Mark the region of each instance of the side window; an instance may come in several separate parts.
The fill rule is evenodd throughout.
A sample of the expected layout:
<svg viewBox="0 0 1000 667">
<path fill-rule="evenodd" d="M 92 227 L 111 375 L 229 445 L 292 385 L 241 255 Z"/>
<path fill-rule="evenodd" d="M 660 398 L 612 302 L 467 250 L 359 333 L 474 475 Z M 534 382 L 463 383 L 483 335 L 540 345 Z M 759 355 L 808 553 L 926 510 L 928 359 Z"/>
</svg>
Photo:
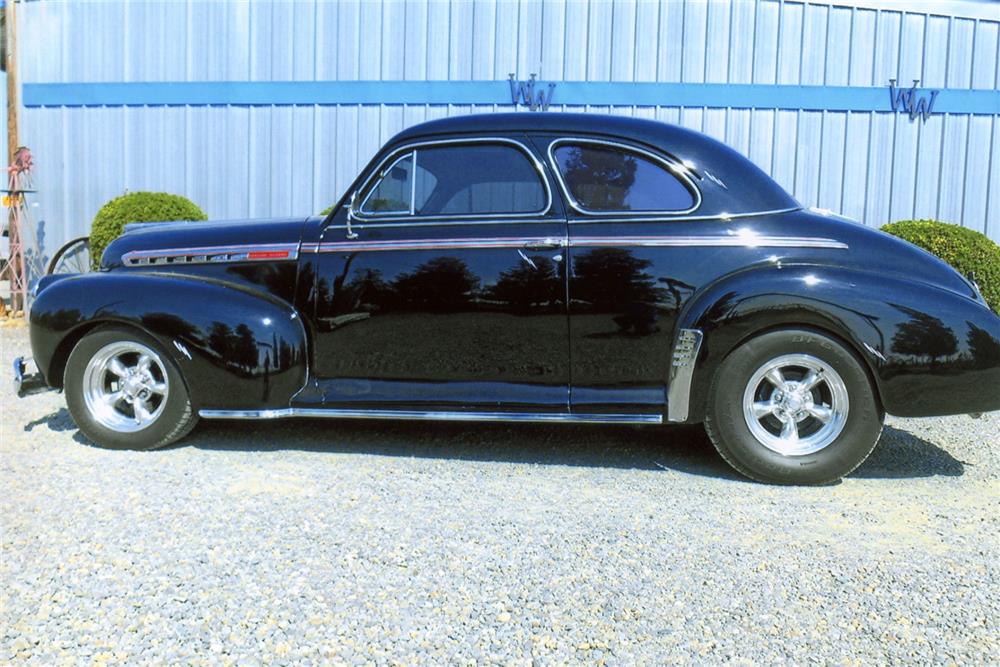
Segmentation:
<svg viewBox="0 0 1000 667">
<path fill-rule="evenodd" d="M 631 211 L 642 212 L 668 212 L 689 210 L 696 200 L 688 187 L 663 164 L 628 148 L 597 144 L 565 142 L 557 144 L 552 153 L 566 188 L 578 207 L 591 212 Z"/>
<path fill-rule="evenodd" d="M 547 204 L 546 191 L 538 173 L 526 155 L 518 148 L 507 144 L 469 143 L 418 148 L 398 159 L 383 174 L 381 179 L 365 198 L 360 212 L 371 215 L 408 214 L 427 216 L 444 215 L 527 214 L 543 212 Z"/>
<path fill-rule="evenodd" d="M 397 214 L 408 214 L 410 210 L 410 204 L 413 191 L 413 154 L 410 153 L 399 158 L 386 170 L 382 178 L 370 192 L 361 206 L 361 212 L 374 215 Z"/>
</svg>

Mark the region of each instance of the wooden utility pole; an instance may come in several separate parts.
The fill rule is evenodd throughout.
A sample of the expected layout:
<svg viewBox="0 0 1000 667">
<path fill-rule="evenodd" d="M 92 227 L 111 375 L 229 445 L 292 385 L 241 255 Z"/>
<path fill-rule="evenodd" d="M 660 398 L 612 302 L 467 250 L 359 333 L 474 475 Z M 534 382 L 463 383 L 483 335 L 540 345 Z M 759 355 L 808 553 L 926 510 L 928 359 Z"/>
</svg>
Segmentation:
<svg viewBox="0 0 1000 667">
<path fill-rule="evenodd" d="M 19 101 L 17 81 L 16 44 L 16 18 L 15 14 L 16 0 L 6 0 L 5 7 L 6 17 L 6 38 L 7 108 L 8 154 L 7 165 L 12 164 L 19 144 L 18 129 L 18 115 Z"/>
<path fill-rule="evenodd" d="M 6 49 L 5 55 L 7 80 L 7 101 L 8 165 L 13 164 L 19 143 L 18 130 L 18 97 L 16 55 L 16 0 L 6 0 L 4 8 L 4 22 Z M 10 207 L 8 211 L 8 231 L 11 248 L 10 256 L 5 258 L 7 263 L 0 275 L 9 281 L 12 307 L 16 312 L 18 307 L 24 309 L 23 296 L 19 300 L 18 287 L 24 280 L 21 242 L 17 218 L 14 212 L 14 193 L 8 193 Z M 0 315 L 6 315 L 6 306 L 0 297 Z M 12 183 L 18 182 L 15 177 Z"/>
</svg>

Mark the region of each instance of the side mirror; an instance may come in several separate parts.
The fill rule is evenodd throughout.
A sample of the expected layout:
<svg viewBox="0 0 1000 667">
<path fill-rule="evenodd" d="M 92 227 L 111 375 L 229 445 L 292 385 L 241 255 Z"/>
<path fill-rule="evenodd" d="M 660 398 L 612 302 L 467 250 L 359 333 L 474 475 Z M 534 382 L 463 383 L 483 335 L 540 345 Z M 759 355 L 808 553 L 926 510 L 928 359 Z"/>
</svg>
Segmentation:
<svg viewBox="0 0 1000 667">
<path fill-rule="evenodd" d="M 357 191 L 354 191 L 351 195 L 347 208 L 348 208 L 346 220 L 346 238 L 350 240 L 357 239 L 358 235 L 352 228 L 352 223 L 355 218 L 354 215 L 356 199 L 357 199 Z"/>
</svg>

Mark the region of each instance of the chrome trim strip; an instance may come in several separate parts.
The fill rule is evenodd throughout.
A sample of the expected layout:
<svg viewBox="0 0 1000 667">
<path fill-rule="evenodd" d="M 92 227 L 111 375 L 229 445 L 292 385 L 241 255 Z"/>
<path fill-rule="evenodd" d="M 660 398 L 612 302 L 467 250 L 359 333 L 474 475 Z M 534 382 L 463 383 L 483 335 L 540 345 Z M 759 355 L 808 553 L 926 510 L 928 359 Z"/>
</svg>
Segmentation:
<svg viewBox="0 0 1000 667">
<path fill-rule="evenodd" d="M 129 251 L 122 256 L 123 263 L 128 266 L 152 266 L 174 264 L 194 264 L 228 262 L 290 261 L 298 259 L 299 243 L 275 243 L 273 244 L 255 244 L 216 246 Z M 287 256 L 278 258 L 270 257 L 250 258 L 249 255 L 255 252 L 288 252 Z"/>
<path fill-rule="evenodd" d="M 731 236 L 719 237 L 704 236 L 624 237 L 584 237 L 570 238 L 569 247 L 618 246 L 663 247 L 770 247 L 848 249 L 848 244 L 834 239 L 812 237 L 757 236 L 736 234 Z"/>
<path fill-rule="evenodd" d="M 697 329 L 681 329 L 672 354 L 668 391 L 667 416 L 669 422 L 683 422 L 688 419 L 689 413 L 690 394 L 694 371 L 701 345 L 703 341 L 703 332 Z"/>
<path fill-rule="evenodd" d="M 562 191 L 571 207 L 583 215 L 592 216 L 603 216 L 626 215 L 644 218 L 648 216 L 681 215 L 691 213 L 699 208 L 703 200 L 700 190 L 688 174 L 688 168 L 679 162 L 675 162 L 645 149 L 626 143 L 579 137 L 560 137 L 549 144 L 547 151 L 549 162 Z M 694 195 L 694 204 L 687 209 L 648 211 L 594 211 L 581 206 L 571 194 L 564 180 L 553 152 L 554 148 L 565 143 L 579 143 L 608 146 L 622 149 L 640 154 L 660 164 L 682 181 Z"/>
<path fill-rule="evenodd" d="M 667 216 L 660 214 L 650 218 L 634 216 L 615 218 L 572 218 L 568 220 L 569 224 L 605 223 L 666 222 L 695 221 L 710 221 L 714 220 L 725 221 L 737 219 L 794 212 L 803 210 L 801 206 L 796 206 L 785 208 L 760 211 L 733 213 L 724 213 L 709 215 L 691 215 Z"/>
<path fill-rule="evenodd" d="M 386 220 L 393 221 L 418 220 L 432 218 L 443 220 L 469 220 L 501 218 L 505 219 L 522 218 L 542 218 L 552 209 L 553 200 L 552 191 L 543 165 L 525 143 L 505 137 L 469 137 L 461 138 L 423 141 L 405 144 L 390 153 L 383 159 L 357 192 L 365 194 L 365 201 L 378 181 L 384 177 L 383 167 L 389 160 L 421 147 L 431 147 L 456 144 L 495 143 L 511 145 L 517 148 L 527 157 L 537 173 L 546 193 L 546 203 L 543 209 L 537 212 L 467 214 L 428 215 L 378 216 L 352 209 L 348 212 L 357 222 Z M 361 225 L 352 225 L 359 229 Z M 371 226 L 381 226 L 375 223 Z"/>
<path fill-rule="evenodd" d="M 609 423 L 637 424 L 641 423 L 658 424 L 664 422 L 661 414 L 589 414 L 474 412 L 397 410 L 364 410 L 312 408 L 284 408 L 264 410 L 199 410 L 199 416 L 203 418 L 232 419 L 270 419 L 300 417 L 331 418 L 423 420 L 470 421 Z"/>
<path fill-rule="evenodd" d="M 385 241 L 353 242 L 331 242 L 303 244 L 302 252 L 359 252 L 409 250 L 469 249 L 512 248 L 520 249 L 534 243 L 549 244 L 564 248 L 567 244 L 565 237 L 556 238 L 550 237 L 491 237 L 485 238 L 451 239 L 424 239 Z"/>
<path fill-rule="evenodd" d="M 567 238 L 541 237 L 478 237 L 462 239 L 420 239 L 358 242 L 354 241 L 312 243 L 302 244 L 302 253 L 359 252 L 407 250 L 522 248 L 532 243 L 555 244 L 559 247 L 599 247 L 603 246 L 650 247 L 766 247 L 848 249 L 847 243 L 827 238 L 813 237 L 756 236 L 749 234 L 736 234 L 729 236 L 665 236 L 631 237 L 602 236 Z"/>
<path fill-rule="evenodd" d="M 659 214 L 652 216 L 635 216 L 620 218 L 569 218 L 569 224 L 620 223 L 657 223 L 699 221 L 727 221 L 737 219 L 794 212 L 802 210 L 801 206 L 787 208 L 748 212 L 707 215 L 688 215 L 666 216 Z M 383 224 L 351 224 L 354 229 L 376 228 L 443 227 L 462 225 L 497 225 L 518 224 L 561 223 L 562 219 L 544 218 L 498 219 L 474 219 L 458 222 L 427 220 L 423 218 L 418 222 L 401 222 L 409 218 L 401 217 L 392 222 Z M 323 228 L 327 230 L 347 229 L 346 225 L 331 225 Z"/>
</svg>

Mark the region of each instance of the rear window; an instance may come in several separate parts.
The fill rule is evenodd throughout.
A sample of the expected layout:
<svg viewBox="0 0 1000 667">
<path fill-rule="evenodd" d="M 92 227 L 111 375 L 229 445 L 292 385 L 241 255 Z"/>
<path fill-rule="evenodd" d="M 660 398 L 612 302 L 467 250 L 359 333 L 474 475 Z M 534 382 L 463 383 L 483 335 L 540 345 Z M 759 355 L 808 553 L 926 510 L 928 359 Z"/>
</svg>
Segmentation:
<svg viewBox="0 0 1000 667">
<path fill-rule="evenodd" d="M 666 164 L 624 147 L 578 142 L 561 142 L 553 150 L 553 156 L 566 189 L 578 208 L 591 212 L 633 211 L 638 212 L 676 212 L 690 210 L 695 202 L 694 194 L 682 181 L 669 170 Z"/>
</svg>

